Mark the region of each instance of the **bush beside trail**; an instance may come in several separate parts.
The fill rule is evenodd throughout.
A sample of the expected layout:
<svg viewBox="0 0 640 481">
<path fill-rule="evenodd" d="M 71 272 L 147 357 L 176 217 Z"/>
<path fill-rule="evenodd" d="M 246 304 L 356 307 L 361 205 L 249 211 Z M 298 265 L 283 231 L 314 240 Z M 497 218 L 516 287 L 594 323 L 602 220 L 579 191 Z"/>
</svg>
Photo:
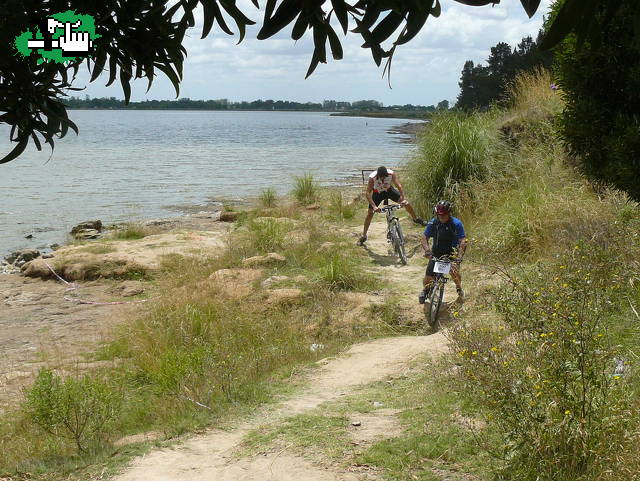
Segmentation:
<svg viewBox="0 0 640 481">
<path fill-rule="evenodd" d="M 458 326 L 449 332 L 456 375 L 451 378 L 451 389 L 483 407 L 482 419 L 494 437 L 484 448 L 495 457 L 497 479 L 548 481 L 627 480 L 640 477 L 640 467 L 635 454 L 640 446 L 639 404 L 640 380 L 637 373 L 638 331 L 640 300 L 640 206 L 616 188 L 592 183 L 573 167 L 580 161 L 570 154 L 557 131 L 556 118 L 564 107 L 562 91 L 551 90 L 552 76 L 541 70 L 520 75 L 511 86 L 510 108 L 468 115 L 446 113 L 435 117 L 422 136 L 416 153 L 406 166 L 413 177 L 407 182 L 411 196 L 426 214 L 435 200 L 444 197 L 454 202 L 454 215 L 462 218 L 472 239 L 466 265 L 475 263 L 496 278 L 498 286 L 484 290 Z"/>
</svg>

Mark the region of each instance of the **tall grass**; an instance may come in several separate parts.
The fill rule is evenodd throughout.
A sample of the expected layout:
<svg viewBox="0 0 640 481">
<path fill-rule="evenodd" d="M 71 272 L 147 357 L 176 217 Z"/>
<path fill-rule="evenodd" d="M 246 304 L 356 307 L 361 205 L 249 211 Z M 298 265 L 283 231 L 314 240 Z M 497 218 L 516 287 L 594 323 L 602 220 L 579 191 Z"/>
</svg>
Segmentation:
<svg viewBox="0 0 640 481">
<path fill-rule="evenodd" d="M 153 234 L 153 231 L 147 227 L 140 224 L 131 223 L 119 226 L 116 230 L 112 232 L 111 237 L 118 240 L 136 240 L 141 239 L 149 235 Z"/>
<path fill-rule="evenodd" d="M 356 206 L 345 201 L 342 191 L 331 191 L 329 199 L 330 202 L 329 207 L 329 217 L 338 220 L 350 220 L 355 216 Z"/>
<path fill-rule="evenodd" d="M 294 187 L 292 193 L 293 197 L 302 205 L 308 205 L 314 203 L 319 199 L 320 189 L 312 174 L 307 172 L 302 176 L 298 176 L 294 177 Z"/>
<path fill-rule="evenodd" d="M 454 112 L 444 112 L 433 116 L 431 121 L 419 137 L 417 148 L 407 166 L 408 177 L 406 182 L 413 204 L 424 214 L 429 214 L 433 205 L 442 198 L 454 199 L 463 185 L 472 180 L 483 180 L 502 171 L 509 157 L 509 150 L 506 144 L 502 141 L 496 128 L 497 116 L 495 112 L 471 115 Z"/>
<path fill-rule="evenodd" d="M 553 89 L 554 80 L 551 72 L 541 67 L 539 67 L 531 71 L 525 71 L 516 76 L 508 88 L 508 94 L 510 101 L 509 113 L 529 120 L 536 119 L 547 119 L 561 112 L 564 106 L 562 90 L 558 89 Z"/>
<path fill-rule="evenodd" d="M 267 188 L 262 191 L 259 197 L 260 203 L 263 206 L 261 207 L 270 208 L 274 207 L 277 203 L 277 194 L 274 188 Z"/>
</svg>

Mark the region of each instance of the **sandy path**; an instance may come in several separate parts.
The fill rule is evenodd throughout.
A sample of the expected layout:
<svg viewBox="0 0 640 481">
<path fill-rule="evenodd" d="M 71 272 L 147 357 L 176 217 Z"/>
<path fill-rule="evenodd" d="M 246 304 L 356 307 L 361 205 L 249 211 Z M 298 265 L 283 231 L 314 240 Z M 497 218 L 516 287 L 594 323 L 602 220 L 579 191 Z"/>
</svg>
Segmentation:
<svg viewBox="0 0 640 481">
<path fill-rule="evenodd" d="M 237 459 L 234 452 L 247 432 L 266 423 L 311 410 L 321 404 L 352 392 L 359 386 L 402 373 L 416 357 L 425 353 L 437 354 L 446 350 L 446 343 L 442 333 L 428 336 L 408 336 L 382 339 L 355 345 L 338 358 L 320 362 L 321 366 L 312 376 L 305 391 L 268 412 L 257 411 L 251 418 L 239 427 L 229 432 L 215 430 L 196 436 L 173 448 L 155 450 L 134 462 L 124 473 L 115 479 L 119 481 L 256 481 L 260 480 L 285 481 L 325 481 L 334 480 L 349 481 L 369 478 L 371 474 L 345 471 L 318 466 L 307 459 L 284 452 Z M 384 237 L 385 225 L 381 222 L 375 222 L 372 226 L 367 249 L 375 264 L 373 270 L 388 278 L 408 283 L 407 292 L 416 290 L 422 275 L 424 263 L 416 258 L 412 259 L 409 266 L 399 266 L 392 257 L 387 256 L 387 245 Z M 417 306 L 415 310 L 417 316 L 423 314 Z"/>
</svg>

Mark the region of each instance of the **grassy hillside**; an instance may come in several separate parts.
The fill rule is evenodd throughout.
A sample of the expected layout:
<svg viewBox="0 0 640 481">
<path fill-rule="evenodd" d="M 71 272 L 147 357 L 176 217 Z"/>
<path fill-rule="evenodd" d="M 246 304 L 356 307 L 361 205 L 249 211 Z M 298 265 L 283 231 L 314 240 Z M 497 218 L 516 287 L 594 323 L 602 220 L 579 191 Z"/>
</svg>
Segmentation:
<svg viewBox="0 0 640 481">
<path fill-rule="evenodd" d="M 443 113 L 424 132 L 414 156 L 408 165 L 410 197 L 425 215 L 439 198 L 453 200 L 456 215 L 462 218 L 472 241 L 466 264 L 483 266 L 496 282 L 496 287 L 471 294 L 484 298 L 450 334 L 456 375 L 452 387 L 485 407 L 483 421 L 502 436 L 498 446 L 494 442 L 487 448 L 502 464 L 499 479 L 552 480 L 638 479 L 640 468 L 635 454 L 640 446 L 638 415 L 639 384 L 636 367 L 640 302 L 640 208 L 626 194 L 607 186 L 591 184 L 573 169 L 574 160 L 555 133 L 555 115 L 563 109 L 562 92 L 550 89 L 551 77 L 546 71 L 522 75 L 512 86 L 510 109 L 470 115 Z"/>
</svg>

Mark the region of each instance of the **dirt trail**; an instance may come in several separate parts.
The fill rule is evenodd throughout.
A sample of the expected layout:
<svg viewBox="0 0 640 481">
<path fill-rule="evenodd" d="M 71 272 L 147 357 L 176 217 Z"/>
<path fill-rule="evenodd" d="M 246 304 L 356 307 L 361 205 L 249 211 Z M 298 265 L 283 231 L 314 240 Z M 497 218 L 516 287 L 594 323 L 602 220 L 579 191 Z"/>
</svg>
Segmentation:
<svg viewBox="0 0 640 481">
<path fill-rule="evenodd" d="M 446 343 L 442 333 L 426 336 L 410 336 L 382 339 L 355 345 L 338 358 L 320 362 L 321 366 L 312 376 L 305 392 L 268 411 L 259 411 L 242 425 L 229 432 L 215 430 L 196 436 L 173 448 L 155 450 L 134 462 L 124 473 L 115 479 L 119 481 L 210 481 L 250 481 L 254 480 L 291 481 L 327 481 L 331 480 L 352 481 L 372 478 L 373 474 L 356 470 L 349 471 L 317 465 L 309 460 L 285 451 L 237 459 L 235 453 L 245 434 L 261 425 L 308 411 L 323 403 L 351 393 L 358 387 L 394 375 L 401 374 L 416 357 L 425 353 L 438 354 L 446 350 Z M 384 222 L 374 222 L 371 227 L 367 249 L 375 264 L 373 269 L 385 278 L 397 280 L 407 284 L 406 296 L 413 296 L 420 284 L 424 263 L 413 257 L 408 266 L 400 266 L 393 257 L 388 256 Z M 415 316 L 423 315 L 415 299 L 407 299 L 407 304 L 416 304 Z M 415 234 L 411 245 L 415 244 Z"/>
</svg>

